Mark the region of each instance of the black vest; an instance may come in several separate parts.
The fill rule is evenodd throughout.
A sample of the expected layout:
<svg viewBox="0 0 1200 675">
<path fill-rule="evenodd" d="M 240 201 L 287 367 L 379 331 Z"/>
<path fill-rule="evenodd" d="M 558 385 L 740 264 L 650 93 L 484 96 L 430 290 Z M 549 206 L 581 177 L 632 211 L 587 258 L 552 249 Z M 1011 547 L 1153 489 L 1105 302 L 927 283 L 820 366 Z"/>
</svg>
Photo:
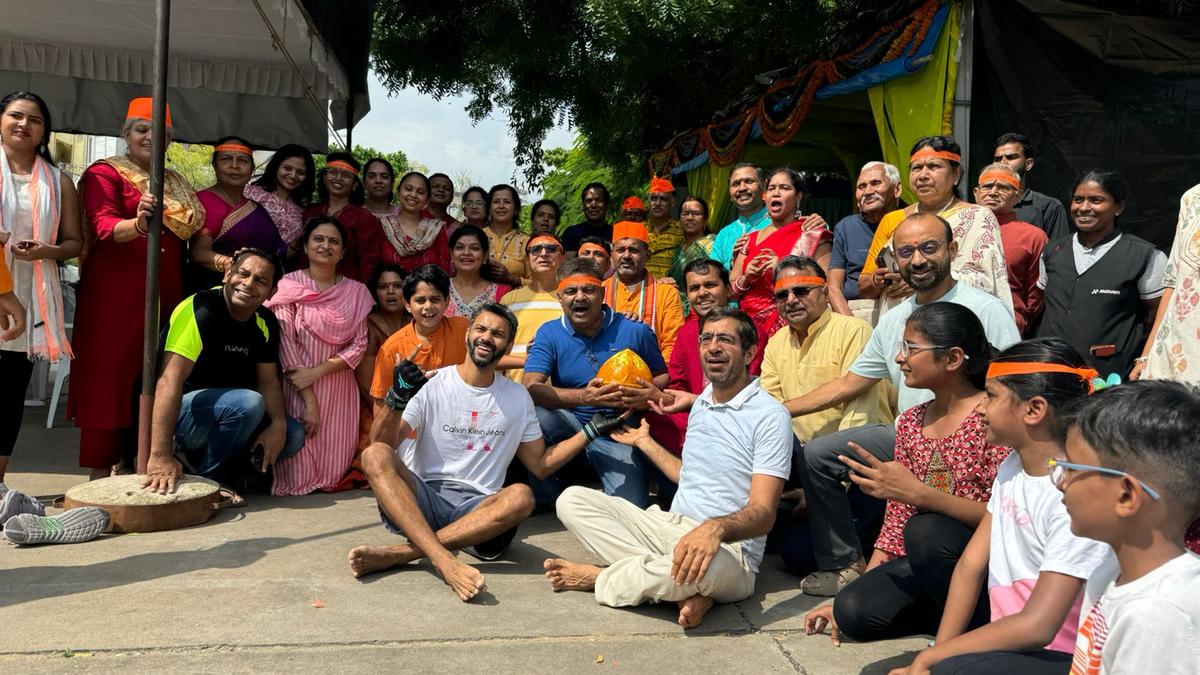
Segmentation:
<svg viewBox="0 0 1200 675">
<path fill-rule="evenodd" d="M 1046 269 L 1045 312 L 1037 337 L 1055 336 L 1067 340 L 1103 377 L 1115 372 L 1125 379 L 1148 337 L 1138 282 L 1147 269 L 1155 249 L 1153 245 L 1128 233 L 1121 233 L 1120 240 L 1082 275 L 1077 273 L 1073 250 L 1074 237 L 1063 238 L 1053 243 L 1043 254 Z M 1109 356 L 1093 353 L 1092 346 L 1115 345 L 1115 353 Z"/>
</svg>

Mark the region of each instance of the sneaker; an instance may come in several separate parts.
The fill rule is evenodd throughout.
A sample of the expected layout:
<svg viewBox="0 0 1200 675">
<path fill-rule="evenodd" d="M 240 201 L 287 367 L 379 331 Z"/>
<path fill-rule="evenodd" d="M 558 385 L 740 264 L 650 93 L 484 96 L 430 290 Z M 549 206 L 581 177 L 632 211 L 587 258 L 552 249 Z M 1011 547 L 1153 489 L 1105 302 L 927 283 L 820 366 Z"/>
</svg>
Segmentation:
<svg viewBox="0 0 1200 675">
<path fill-rule="evenodd" d="M 16 490 L 6 489 L 0 500 L 0 527 L 11 518 L 20 514 L 32 514 L 40 516 L 45 515 L 45 509 L 39 501 Z"/>
<path fill-rule="evenodd" d="M 9 520 L 4 530 L 4 537 L 14 543 L 24 545 L 66 543 L 82 543 L 100 536 L 110 524 L 110 515 L 108 511 L 97 507 L 80 507 L 49 517 L 26 513 L 17 515 Z"/>
</svg>

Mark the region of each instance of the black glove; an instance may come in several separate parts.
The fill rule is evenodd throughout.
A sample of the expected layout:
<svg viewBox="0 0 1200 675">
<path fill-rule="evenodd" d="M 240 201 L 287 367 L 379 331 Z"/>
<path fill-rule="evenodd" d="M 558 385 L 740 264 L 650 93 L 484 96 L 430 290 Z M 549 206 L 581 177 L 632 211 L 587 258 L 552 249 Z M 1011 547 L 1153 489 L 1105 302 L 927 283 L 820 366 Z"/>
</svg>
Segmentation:
<svg viewBox="0 0 1200 675">
<path fill-rule="evenodd" d="M 618 416 L 601 413 L 596 413 L 589 422 L 584 425 L 582 429 L 589 443 L 600 437 L 606 436 L 623 425 L 624 421 Z"/>
<path fill-rule="evenodd" d="M 423 371 L 411 361 L 403 360 L 395 366 L 393 373 L 393 383 L 386 396 L 385 403 L 394 410 L 402 412 L 412 398 L 428 380 Z"/>
</svg>

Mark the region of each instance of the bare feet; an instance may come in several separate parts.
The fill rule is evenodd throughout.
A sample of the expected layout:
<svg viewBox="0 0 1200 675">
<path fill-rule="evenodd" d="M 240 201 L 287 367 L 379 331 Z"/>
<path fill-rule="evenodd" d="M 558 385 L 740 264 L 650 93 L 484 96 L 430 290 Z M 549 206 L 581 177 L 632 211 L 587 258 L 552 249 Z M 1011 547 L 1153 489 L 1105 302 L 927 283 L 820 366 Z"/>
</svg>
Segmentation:
<svg viewBox="0 0 1200 675">
<path fill-rule="evenodd" d="M 353 549 L 347 554 L 352 573 L 357 578 L 408 563 L 420 556 L 415 549 L 408 544 L 401 545 L 376 547 L 368 546 L 360 546 Z"/>
<path fill-rule="evenodd" d="M 680 611 L 677 622 L 684 628 L 693 628 L 699 626 L 705 615 L 714 605 L 714 599 L 698 594 L 677 603 L 680 609 Z"/>
<path fill-rule="evenodd" d="M 570 590 L 589 591 L 594 591 L 597 576 L 602 569 L 594 565 L 575 563 L 561 559 L 546 559 L 544 563 L 545 575 L 550 582 L 553 590 L 558 591 Z"/>
<path fill-rule="evenodd" d="M 444 563 L 433 563 L 446 584 L 450 586 L 463 602 L 467 602 L 486 589 L 485 576 L 473 567 L 451 557 Z"/>
</svg>

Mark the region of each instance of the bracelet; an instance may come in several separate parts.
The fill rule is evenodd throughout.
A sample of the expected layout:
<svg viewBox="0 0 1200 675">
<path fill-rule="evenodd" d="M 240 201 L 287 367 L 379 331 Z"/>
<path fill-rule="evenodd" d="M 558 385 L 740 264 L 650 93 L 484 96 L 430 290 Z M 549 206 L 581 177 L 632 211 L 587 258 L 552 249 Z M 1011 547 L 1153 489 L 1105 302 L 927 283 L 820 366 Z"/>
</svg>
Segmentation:
<svg viewBox="0 0 1200 675">
<path fill-rule="evenodd" d="M 735 279 L 732 285 L 733 289 L 739 293 L 747 293 L 750 289 L 750 285 L 742 286 L 742 281 L 746 278 L 744 274 Z"/>
<path fill-rule="evenodd" d="M 1134 363 L 1137 364 L 1143 364 L 1147 363 L 1148 359 L 1148 357 L 1143 356 L 1139 356 L 1134 359 Z"/>
<path fill-rule="evenodd" d="M 134 222 L 135 231 L 139 233 L 142 236 L 148 236 L 148 228 L 143 228 L 141 224 L 140 218 L 135 217 L 133 220 Z"/>
</svg>

